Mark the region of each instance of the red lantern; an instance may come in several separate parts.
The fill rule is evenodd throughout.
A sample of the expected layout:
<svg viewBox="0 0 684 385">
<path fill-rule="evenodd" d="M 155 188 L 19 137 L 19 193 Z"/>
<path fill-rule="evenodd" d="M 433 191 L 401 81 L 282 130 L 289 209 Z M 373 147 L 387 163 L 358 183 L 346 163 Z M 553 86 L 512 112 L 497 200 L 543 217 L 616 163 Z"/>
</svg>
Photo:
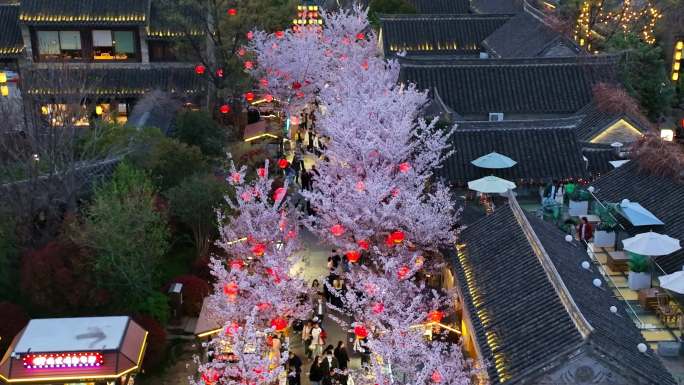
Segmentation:
<svg viewBox="0 0 684 385">
<path fill-rule="evenodd" d="M 229 264 L 231 270 L 241 270 L 244 266 L 244 262 L 242 259 L 236 258 L 237 259 L 232 259 Z"/>
<path fill-rule="evenodd" d="M 231 181 L 236 184 L 240 183 L 241 181 L 241 175 L 239 172 L 235 172 L 231 174 Z"/>
<path fill-rule="evenodd" d="M 345 228 L 341 225 L 340 224 L 336 224 L 331 227 L 330 231 L 334 236 L 338 237 L 342 235 L 345 232 Z"/>
<path fill-rule="evenodd" d="M 236 16 L 237 14 L 237 10 L 234 8 L 229 8 L 227 12 L 229 16 Z"/>
<path fill-rule="evenodd" d="M 361 32 L 359 32 L 358 34 L 357 32 L 356 38 L 357 40 L 361 40 L 365 39 L 365 34 Z"/>
<path fill-rule="evenodd" d="M 266 248 L 266 246 L 262 243 L 258 243 L 254 245 L 251 250 L 254 256 L 259 257 L 264 255 Z"/>
<path fill-rule="evenodd" d="M 260 168 L 258 168 L 257 171 L 258 176 L 262 178 L 265 178 L 267 174 L 266 169 L 267 168 L 262 167 Z"/>
<path fill-rule="evenodd" d="M 253 67 L 253 62 L 251 61 L 245 61 L 244 64 L 245 69 L 252 69 Z"/>
<path fill-rule="evenodd" d="M 401 280 L 407 277 L 408 275 L 411 271 L 409 267 L 407 266 L 404 266 L 400 267 L 397 273 L 399 279 Z"/>
<path fill-rule="evenodd" d="M 391 238 L 394 244 L 399 244 L 403 242 L 405 238 L 404 234 L 402 231 L 398 230 L 391 233 Z"/>
<path fill-rule="evenodd" d="M 276 38 L 283 38 L 285 34 L 284 31 L 276 31 L 275 34 Z"/>
<path fill-rule="evenodd" d="M 364 325 L 358 325 L 354 327 L 354 333 L 357 338 L 362 339 L 367 337 L 368 336 L 368 332 Z"/>
<path fill-rule="evenodd" d="M 295 239 L 296 237 L 296 232 L 292 230 L 290 230 L 286 235 L 286 239 Z"/>
<path fill-rule="evenodd" d="M 255 98 L 254 93 L 250 92 L 248 92 L 245 94 L 245 98 L 247 102 L 252 102 L 254 99 Z"/>
<path fill-rule="evenodd" d="M 264 78 L 261 78 L 259 82 L 261 86 L 265 88 L 266 87 L 268 87 L 269 83 L 268 79 Z"/>
<path fill-rule="evenodd" d="M 226 104 L 220 106 L 220 113 L 223 114 L 228 114 L 231 110 L 230 106 Z"/>
<path fill-rule="evenodd" d="M 373 313 L 377 314 L 381 314 L 384 310 L 384 304 L 380 302 L 379 302 L 372 304 L 372 309 Z"/>
<path fill-rule="evenodd" d="M 292 83 L 292 87 L 294 90 L 298 90 L 301 89 L 302 85 L 298 82 L 296 81 Z"/>
<path fill-rule="evenodd" d="M 271 322 L 271 326 L 275 328 L 275 330 L 279 332 L 284 330 L 287 328 L 288 324 L 287 320 L 281 317 L 280 317 L 273 319 Z"/>
<path fill-rule="evenodd" d="M 264 100 L 269 103 L 273 101 L 273 96 L 269 94 L 267 94 L 264 96 Z"/>
<path fill-rule="evenodd" d="M 256 306 L 258 310 L 263 312 L 264 311 L 268 310 L 271 306 L 269 303 L 265 302 L 260 302 L 262 303 L 258 303 Z"/>
<path fill-rule="evenodd" d="M 280 159 L 278 162 L 278 167 L 281 169 L 286 169 L 289 165 L 289 163 L 287 159 Z"/>
<path fill-rule="evenodd" d="M 218 371 L 217 373 L 215 369 L 210 369 L 206 372 L 202 373 L 201 377 L 203 381 L 206 385 L 211 385 L 217 382 L 219 378 L 219 376 Z"/>
<path fill-rule="evenodd" d="M 239 196 L 241 197 L 243 201 L 247 202 L 251 201 L 252 197 L 252 194 L 246 191 Z"/>
<path fill-rule="evenodd" d="M 238 55 L 242 57 L 243 56 L 247 53 L 246 52 L 245 48 L 241 48 L 243 47 L 239 48 L 237 54 L 238 52 Z"/>
<path fill-rule="evenodd" d="M 431 380 L 435 383 L 439 383 L 442 381 L 442 377 L 439 371 L 435 370 L 432 374 L 431 376 Z"/>
<path fill-rule="evenodd" d="M 252 40 L 254 37 L 254 33 L 252 31 L 248 31 L 250 32 L 247 32 L 246 37 L 248 40 Z"/>
<path fill-rule="evenodd" d="M 277 272 L 271 268 L 266 268 L 266 270 L 265 270 L 267 275 L 272 277 L 275 283 L 278 284 L 281 282 L 281 279 Z"/>
<path fill-rule="evenodd" d="M 237 297 L 239 290 L 237 283 L 233 282 L 229 282 L 231 283 L 226 283 L 223 288 L 224 294 L 229 297 L 230 300 L 234 300 Z"/>
<path fill-rule="evenodd" d="M 365 60 L 361 63 L 361 66 L 364 70 L 368 70 L 369 66 L 369 64 L 367 60 Z"/>
<path fill-rule="evenodd" d="M 399 165 L 399 171 L 403 173 L 407 173 L 410 169 L 411 167 L 409 163 L 408 162 L 404 162 L 400 164 Z"/>
<path fill-rule="evenodd" d="M 286 194 L 286 189 L 282 187 L 280 187 L 276 189 L 273 195 L 273 199 L 276 203 L 277 202 L 283 199 Z"/>
<path fill-rule="evenodd" d="M 349 261 L 349 262 L 354 263 L 358 262 L 361 256 L 360 252 L 355 250 L 351 250 L 346 253 L 346 256 Z"/>
<path fill-rule="evenodd" d="M 203 75 L 206 71 L 206 67 L 203 65 L 196 65 L 195 67 L 195 71 L 197 75 Z"/>
<path fill-rule="evenodd" d="M 224 74 L 224 70 L 222 69 L 217 69 L 216 72 L 216 76 L 220 78 L 223 78 Z"/>
<path fill-rule="evenodd" d="M 359 240 L 357 243 L 360 248 L 364 250 L 369 250 L 370 244 L 367 240 Z"/>
<path fill-rule="evenodd" d="M 444 317 L 444 313 L 438 310 L 434 310 L 429 312 L 427 316 L 427 320 L 430 322 L 436 323 L 440 323 Z"/>
</svg>

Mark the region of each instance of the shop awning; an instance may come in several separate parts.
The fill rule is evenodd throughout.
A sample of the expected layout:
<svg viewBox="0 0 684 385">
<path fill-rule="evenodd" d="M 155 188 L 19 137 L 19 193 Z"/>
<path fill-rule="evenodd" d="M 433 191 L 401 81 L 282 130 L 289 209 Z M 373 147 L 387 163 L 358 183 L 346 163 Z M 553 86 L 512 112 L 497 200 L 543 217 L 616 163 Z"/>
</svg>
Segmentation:
<svg viewBox="0 0 684 385">
<path fill-rule="evenodd" d="M 663 225 L 665 224 L 652 213 L 637 202 L 631 202 L 627 200 L 623 200 L 617 207 L 618 212 L 630 222 L 634 226 L 650 226 Z"/>
</svg>

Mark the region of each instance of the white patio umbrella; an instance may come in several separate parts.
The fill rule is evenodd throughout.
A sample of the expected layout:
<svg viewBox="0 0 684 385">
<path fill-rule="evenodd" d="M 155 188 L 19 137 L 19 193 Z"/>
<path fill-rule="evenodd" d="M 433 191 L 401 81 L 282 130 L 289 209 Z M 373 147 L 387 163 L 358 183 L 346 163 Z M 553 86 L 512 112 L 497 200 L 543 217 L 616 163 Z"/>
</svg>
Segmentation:
<svg viewBox="0 0 684 385">
<path fill-rule="evenodd" d="M 517 162 L 510 158 L 504 155 L 500 154 L 495 151 L 471 161 L 471 164 L 481 168 L 494 169 L 501 169 L 513 167 Z"/>
<path fill-rule="evenodd" d="M 659 277 L 660 286 L 663 288 L 676 293 L 684 294 L 684 271 L 678 271 L 672 274 L 664 275 Z"/>
<path fill-rule="evenodd" d="M 642 233 L 622 241 L 625 250 L 638 254 L 648 256 L 660 256 L 670 254 L 681 249 L 680 241 L 665 235 L 649 231 L 651 232 Z"/>
<path fill-rule="evenodd" d="M 472 181 L 468 181 L 468 187 L 469 189 L 483 193 L 504 193 L 511 189 L 515 189 L 516 187 L 515 183 L 495 176 L 488 176 Z"/>
</svg>

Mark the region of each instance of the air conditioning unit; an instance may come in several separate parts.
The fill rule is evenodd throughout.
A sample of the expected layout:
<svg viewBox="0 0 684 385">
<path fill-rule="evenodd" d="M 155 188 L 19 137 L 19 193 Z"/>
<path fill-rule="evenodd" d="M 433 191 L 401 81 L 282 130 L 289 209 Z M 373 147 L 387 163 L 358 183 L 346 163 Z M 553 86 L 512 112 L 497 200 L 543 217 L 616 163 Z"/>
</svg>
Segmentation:
<svg viewBox="0 0 684 385">
<path fill-rule="evenodd" d="M 503 121 L 504 119 L 504 113 L 500 112 L 496 112 L 498 113 L 489 113 L 489 120 L 490 122 L 494 122 Z"/>
</svg>

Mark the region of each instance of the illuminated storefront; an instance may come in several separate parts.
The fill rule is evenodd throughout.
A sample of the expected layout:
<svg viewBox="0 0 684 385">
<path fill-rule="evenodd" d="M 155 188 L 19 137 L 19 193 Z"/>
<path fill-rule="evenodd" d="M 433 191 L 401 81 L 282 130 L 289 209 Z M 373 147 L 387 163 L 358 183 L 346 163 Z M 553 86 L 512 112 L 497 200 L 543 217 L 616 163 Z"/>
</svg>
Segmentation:
<svg viewBox="0 0 684 385">
<path fill-rule="evenodd" d="M 39 384 L 62 385 L 80 384 L 97 385 L 132 385 L 136 374 L 139 370 L 145 352 L 147 333 L 142 327 L 128 317 L 94 317 L 32 320 L 14 339 L 10 347 L 0 362 L 0 381 L 9 384 Z"/>
</svg>

